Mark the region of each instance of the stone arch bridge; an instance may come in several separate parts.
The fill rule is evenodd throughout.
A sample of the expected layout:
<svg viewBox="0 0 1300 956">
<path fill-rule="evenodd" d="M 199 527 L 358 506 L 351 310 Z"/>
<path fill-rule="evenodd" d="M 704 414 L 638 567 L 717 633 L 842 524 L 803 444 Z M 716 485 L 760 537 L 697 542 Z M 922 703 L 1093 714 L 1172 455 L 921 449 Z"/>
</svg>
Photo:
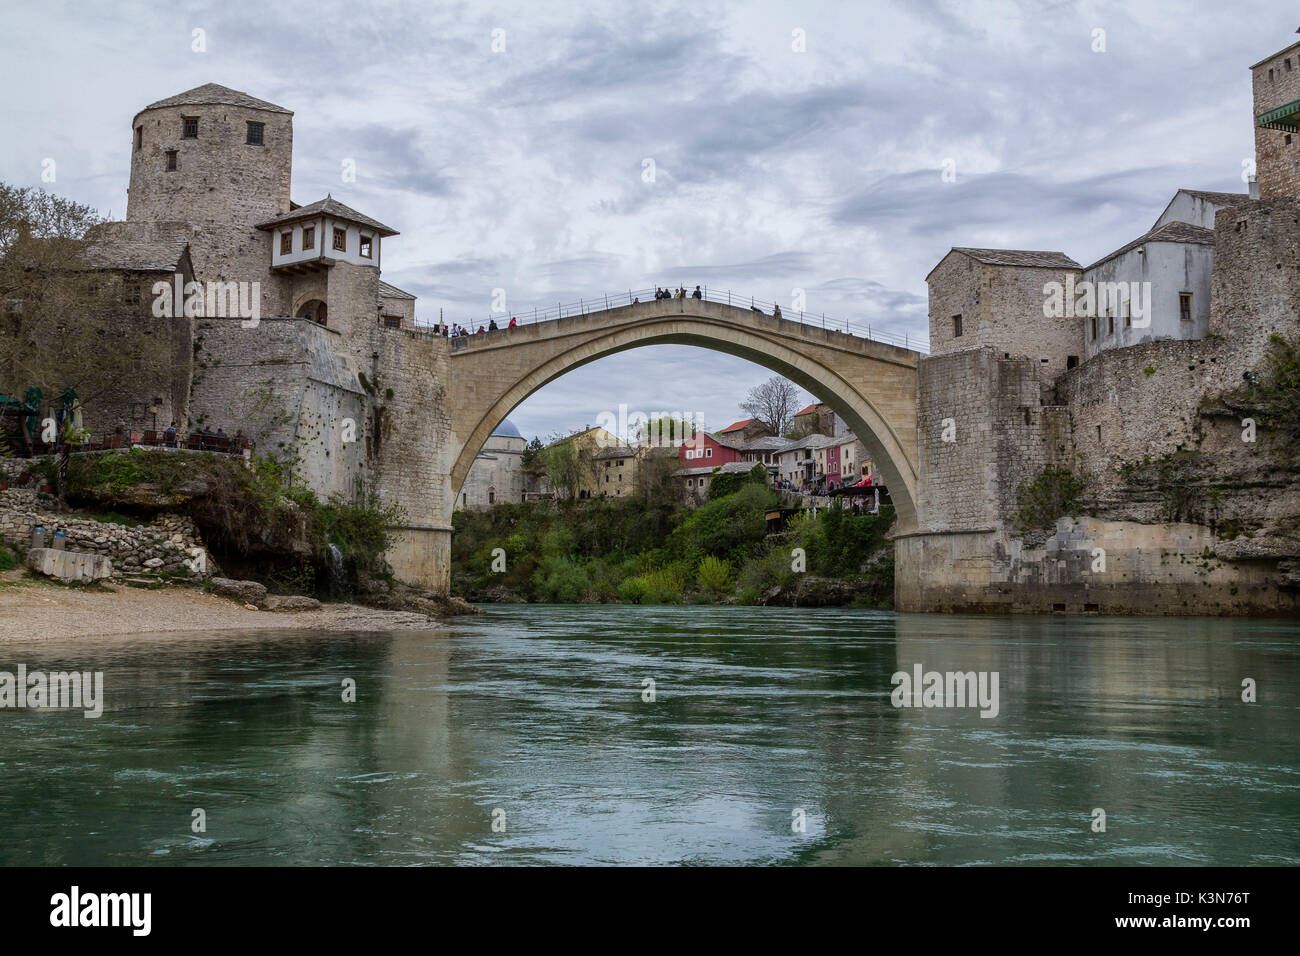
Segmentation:
<svg viewBox="0 0 1300 956">
<path fill-rule="evenodd" d="M 917 351 L 718 302 L 688 298 L 650 301 L 444 341 L 448 351 L 437 469 L 445 485 L 435 499 L 442 514 L 418 516 L 400 533 L 388 557 L 399 577 L 442 591 L 449 585 L 451 512 L 476 455 L 500 422 L 531 394 L 573 369 L 621 351 L 657 344 L 685 344 L 732 354 L 772 370 L 809 391 L 833 407 L 863 443 L 889 489 L 903 533 L 915 529 L 917 487 Z M 610 411 L 617 410 L 618 396 L 609 396 Z"/>
</svg>

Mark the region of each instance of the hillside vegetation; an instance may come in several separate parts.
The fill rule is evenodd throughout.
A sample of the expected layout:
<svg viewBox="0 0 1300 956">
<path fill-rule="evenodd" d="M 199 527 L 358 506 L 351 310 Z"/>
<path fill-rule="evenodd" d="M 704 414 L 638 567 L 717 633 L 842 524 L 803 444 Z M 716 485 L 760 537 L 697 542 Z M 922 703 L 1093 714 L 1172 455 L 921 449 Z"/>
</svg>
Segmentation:
<svg viewBox="0 0 1300 956">
<path fill-rule="evenodd" d="M 893 520 L 892 509 L 884 508 L 879 516 L 855 515 L 835 507 L 793 516 L 782 533 L 767 535 L 765 513 L 781 507 L 781 497 L 760 481 L 741 478 L 732 482 L 715 481 L 710 501 L 697 508 L 627 499 L 501 504 L 483 512 L 461 511 L 454 516 L 452 589 L 469 600 L 571 603 L 629 603 L 652 604 L 710 603 L 892 606 L 893 576 L 892 545 L 884 538 Z"/>
</svg>

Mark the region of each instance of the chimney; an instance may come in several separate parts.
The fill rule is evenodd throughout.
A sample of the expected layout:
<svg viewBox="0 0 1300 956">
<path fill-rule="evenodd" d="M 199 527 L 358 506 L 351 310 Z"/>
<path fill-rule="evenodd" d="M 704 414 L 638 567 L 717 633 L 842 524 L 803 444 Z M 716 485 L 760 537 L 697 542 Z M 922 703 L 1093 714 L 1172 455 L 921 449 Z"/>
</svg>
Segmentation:
<svg viewBox="0 0 1300 956">
<path fill-rule="evenodd" d="M 1260 197 L 1259 187 L 1256 174 L 1248 174 L 1247 181 L 1250 200 L 1258 200 Z"/>
</svg>

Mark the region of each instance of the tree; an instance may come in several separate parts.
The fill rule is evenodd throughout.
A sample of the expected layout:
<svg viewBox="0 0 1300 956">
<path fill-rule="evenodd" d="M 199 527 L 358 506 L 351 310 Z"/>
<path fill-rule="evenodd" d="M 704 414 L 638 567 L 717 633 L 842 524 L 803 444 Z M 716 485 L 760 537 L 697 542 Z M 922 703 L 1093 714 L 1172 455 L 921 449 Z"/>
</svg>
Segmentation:
<svg viewBox="0 0 1300 956">
<path fill-rule="evenodd" d="M 540 456 L 544 447 L 539 437 L 535 436 L 532 440 L 527 443 L 523 452 L 521 464 L 524 470 L 531 473 L 540 473 L 543 469 Z"/>
<path fill-rule="evenodd" d="M 798 405 L 798 389 L 787 380 L 778 376 L 774 376 L 764 383 L 751 389 L 746 400 L 740 406 L 745 412 L 769 426 L 776 435 L 783 434 L 794 415 Z"/>
<path fill-rule="evenodd" d="M 663 447 L 669 446 L 676 447 L 694 437 L 698 430 L 696 423 L 668 415 L 664 415 L 643 423 L 638 428 L 631 444 L 638 446 Z"/>
<path fill-rule="evenodd" d="M 63 502 L 67 459 L 72 447 L 87 437 L 77 421 L 79 412 L 130 390 L 139 390 L 167 377 L 176 353 L 175 327 L 152 318 L 142 291 L 119 272 L 96 269 L 87 258 L 89 230 L 102 221 L 92 208 L 41 190 L 0 185 L 0 393 L 13 398 L 38 396 L 41 404 L 36 437 L 24 430 L 24 440 L 30 444 L 34 437 L 61 450 L 56 476 L 59 498 Z"/>
<path fill-rule="evenodd" d="M 680 495 L 673 476 L 680 466 L 677 454 L 669 454 L 661 445 L 659 448 L 644 449 L 639 456 L 636 472 L 637 494 L 652 507 L 671 507 L 679 503 Z"/>
<path fill-rule="evenodd" d="M 538 453 L 540 463 L 558 497 L 577 498 L 584 486 L 594 483 L 595 477 L 594 453 L 589 444 L 579 442 L 574 438 L 558 439 Z"/>
</svg>

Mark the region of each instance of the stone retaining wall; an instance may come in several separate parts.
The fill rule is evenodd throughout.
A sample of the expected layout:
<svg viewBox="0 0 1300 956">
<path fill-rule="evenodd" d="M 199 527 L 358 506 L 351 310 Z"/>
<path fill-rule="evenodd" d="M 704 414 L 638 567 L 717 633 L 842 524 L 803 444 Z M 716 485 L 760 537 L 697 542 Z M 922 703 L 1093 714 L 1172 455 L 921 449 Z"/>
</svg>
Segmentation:
<svg viewBox="0 0 1300 956">
<path fill-rule="evenodd" d="M 114 577 L 150 576 L 176 572 L 200 579 L 211 574 L 211 563 L 197 529 L 187 516 L 164 513 L 145 526 L 129 527 L 51 510 L 52 500 L 29 490 L 11 489 L 0 492 L 0 540 L 23 556 L 31 546 L 33 529 L 38 526 L 45 528 L 47 545 L 51 544 L 55 531 L 62 531 L 67 537 L 66 548 L 70 551 L 106 556 L 112 561 Z"/>
</svg>

